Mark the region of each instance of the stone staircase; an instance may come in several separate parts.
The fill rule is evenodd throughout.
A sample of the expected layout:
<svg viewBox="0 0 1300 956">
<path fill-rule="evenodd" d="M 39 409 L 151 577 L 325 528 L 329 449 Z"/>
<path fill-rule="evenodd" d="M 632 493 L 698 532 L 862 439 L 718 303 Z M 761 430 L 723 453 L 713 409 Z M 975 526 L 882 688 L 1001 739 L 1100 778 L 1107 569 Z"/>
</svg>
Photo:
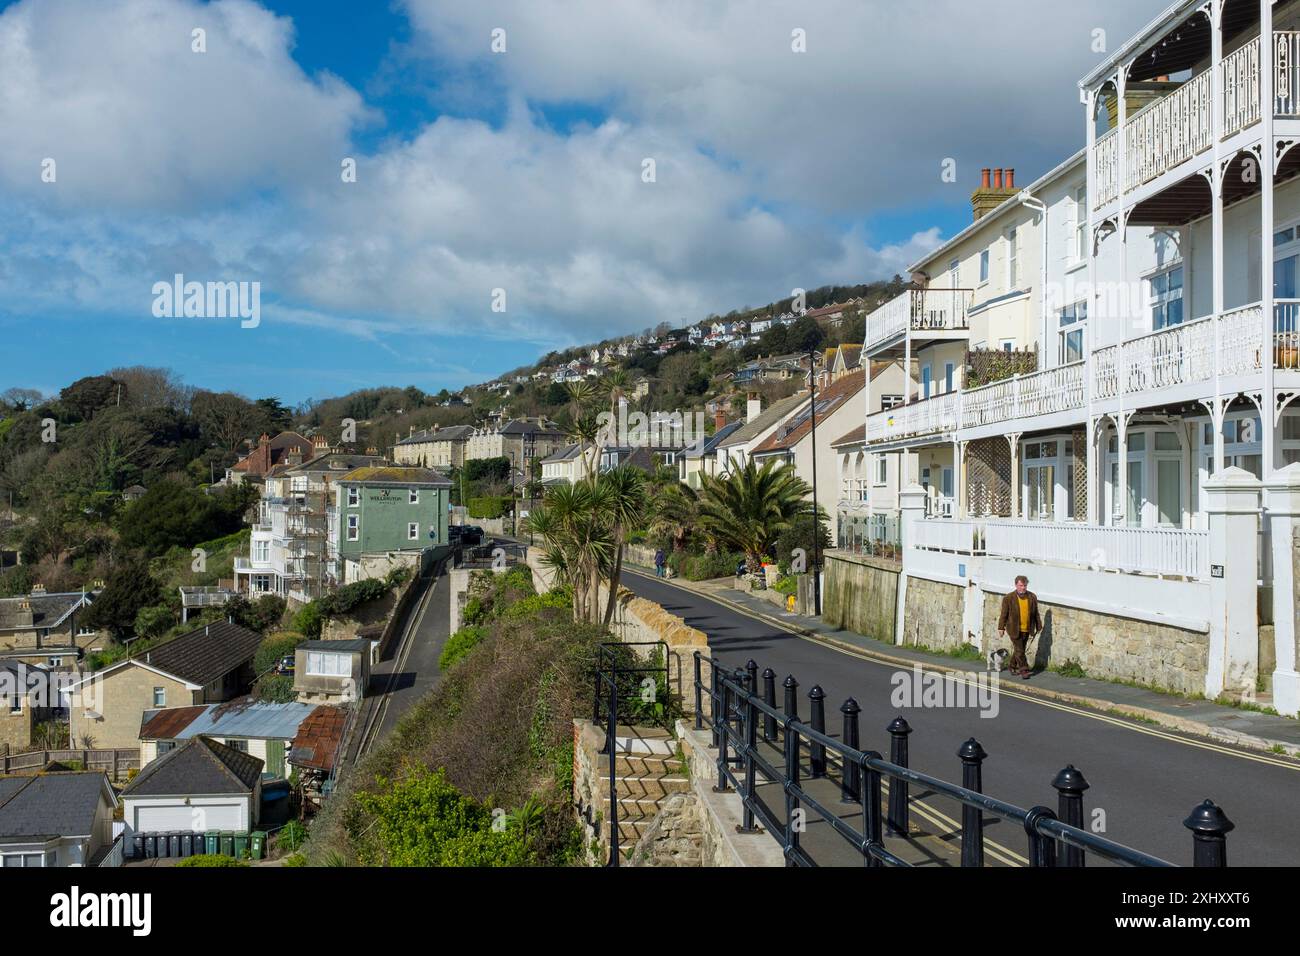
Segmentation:
<svg viewBox="0 0 1300 956">
<path fill-rule="evenodd" d="M 625 852 L 631 848 L 645 832 L 667 798 L 675 793 L 689 791 L 690 785 L 683 762 L 677 755 L 676 739 L 661 729 L 620 727 L 614 762 L 620 843 Z M 603 820 L 601 842 L 608 843 L 609 783 L 609 755 L 601 754 L 598 758 L 600 776 L 597 788 Z"/>
</svg>

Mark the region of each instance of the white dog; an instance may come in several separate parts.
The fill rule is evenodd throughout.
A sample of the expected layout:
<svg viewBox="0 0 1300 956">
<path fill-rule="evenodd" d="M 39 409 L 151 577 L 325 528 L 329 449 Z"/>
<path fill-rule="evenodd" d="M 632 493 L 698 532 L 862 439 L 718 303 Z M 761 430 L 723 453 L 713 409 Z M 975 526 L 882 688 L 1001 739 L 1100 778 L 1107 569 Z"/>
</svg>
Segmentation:
<svg viewBox="0 0 1300 956">
<path fill-rule="evenodd" d="M 994 671 L 1001 671 L 1005 668 L 1007 659 L 1009 656 L 1009 651 L 1005 649 L 998 649 L 989 653 L 987 657 L 987 670 L 991 672 Z"/>
</svg>

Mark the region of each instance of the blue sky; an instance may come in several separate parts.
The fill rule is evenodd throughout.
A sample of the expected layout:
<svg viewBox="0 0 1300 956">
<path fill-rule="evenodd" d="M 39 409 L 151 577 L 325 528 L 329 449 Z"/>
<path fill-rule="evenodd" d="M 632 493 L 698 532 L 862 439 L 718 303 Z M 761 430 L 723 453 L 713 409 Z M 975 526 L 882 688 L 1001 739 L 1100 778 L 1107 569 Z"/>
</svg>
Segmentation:
<svg viewBox="0 0 1300 956">
<path fill-rule="evenodd" d="M 1084 11 L 1015 0 L 978 5 L 937 0 L 924 18 L 908 4 L 829 0 L 812 10 L 788 0 L 647 0 L 643 3 L 409 0 L 360 4 L 333 0 L 0 0 L 0 89 L 0 128 L 11 132 L 0 156 L 0 329 L 8 348 L 0 384 L 54 391 L 80 376 L 134 363 L 174 367 L 190 384 L 295 402 L 380 385 L 459 388 L 527 363 L 552 349 L 784 297 L 791 289 L 888 277 L 969 221 L 969 195 L 980 166 L 1015 166 L 1025 183 L 1078 148 L 1083 129 L 1075 81 L 1095 60 L 1090 31 L 1103 25 L 1116 45 L 1157 10 L 1105 0 Z M 151 287 L 179 271 L 192 281 L 260 281 L 263 320 L 254 330 L 226 318 L 155 318 Z M 943 159 L 958 160 L 959 183 L 939 182 Z M 341 182 L 340 163 L 355 160 L 357 182 Z M 206 30 L 202 56 L 190 48 L 193 28 Z M 791 49 L 792 30 L 806 33 L 806 53 Z M 54 183 L 39 176 L 46 159 L 56 160 Z M 496 289 L 506 292 L 505 313 L 490 308 Z M 505 51 L 491 50 L 493 30 L 504 29 Z M 655 161 L 654 182 L 642 179 L 645 160 Z"/>
</svg>

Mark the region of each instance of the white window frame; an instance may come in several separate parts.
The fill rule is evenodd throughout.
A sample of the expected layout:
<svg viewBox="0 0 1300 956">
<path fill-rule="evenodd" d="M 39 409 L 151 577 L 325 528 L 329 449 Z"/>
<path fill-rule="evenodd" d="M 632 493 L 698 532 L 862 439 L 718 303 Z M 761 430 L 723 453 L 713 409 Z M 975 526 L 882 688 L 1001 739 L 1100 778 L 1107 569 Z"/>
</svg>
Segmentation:
<svg viewBox="0 0 1300 956">
<path fill-rule="evenodd" d="M 253 542 L 253 549 L 252 560 L 255 562 L 264 563 L 269 561 L 269 556 L 270 546 L 268 541 L 255 539 Z"/>
<path fill-rule="evenodd" d="M 1058 364 L 1064 366 L 1082 360 L 1086 357 L 1086 333 L 1088 300 L 1084 299 L 1058 311 Z M 1068 358 L 1070 340 L 1078 337 L 1078 357 L 1074 359 Z"/>
<path fill-rule="evenodd" d="M 987 285 L 990 275 L 990 267 L 991 259 L 990 250 L 986 248 L 980 253 L 979 264 L 979 282 L 980 286 Z"/>
<path fill-rule="evenodd" d="M 307 676 L 328 677 L 350 677 L 352 673 L 351 655 L 346 653 L 319 651 L 308 651 L 306 665 L 306 672 Z"/>
<path fill-rule="evenodd" d="M 408 504 L 415 505 L 419 504 L 419 488 L 410 488 L 408 491 Z"/>
<path fill-rule="evenodd" d="M 1076 187 L 1073 194 L 1074 209 L 1073 218 L 1073 231 L 1071 239 L 1070 260 L 1072 264 L 1077 264 L 1086 260 L 1088 251 L 1087 242 L 1088 218 L 1087 205 L 1087 184 Z"/>
<path fill-rule="evenodd" d="M 875 456 L 875 468 L 874 483 L 876 487 L 885 487 L 888 483 L 888 456 L 884 454 L 879 454 Z"/>
<path fill-rule="evenodd" d="M 1151 332 L 1185 323 L 1187 319 L 1185 292 L 1186 288 L 1186 274 L 1183 261 L 1180 259 L 1146 276 L 1147 310 L 1151 323 Z M 1180 320 L 1173 324 L 1167 321 L 1169 305 L 1176 301 L 1180 304 Z M 1168 289 L 1167 284 L 1174 273 L 1179 273 L 1179 288 L 1173 292 Z M 1162 279 L 1166 285 L 1165 292 L 1156 293 L 1156 283 Z M 1165 321 L 1157 325 L 1157 313 L 1165 316 Z"/>
<path fill-rule="evenodd" d="M 359 540 L 359 515 L 347 515 L 346 540 L 351 541 L 355 541 Z"/>
<path fill-rule="evenodd" d="M 153 708 L 166 708 L 166 686 L 154 686 L 152 689 L 153 695 Z"/>
<path fill-rule="evenodd" d="M 416 522 L 408 522 L 408 540 L 419 540 L 419 524 Z"/>
<path fill-rule="evenodd" d="M 359 507 L 360 501 L 360 488 L 352 486 L 347 488 L 347 507 L 352 508 Z"/>
</svg>

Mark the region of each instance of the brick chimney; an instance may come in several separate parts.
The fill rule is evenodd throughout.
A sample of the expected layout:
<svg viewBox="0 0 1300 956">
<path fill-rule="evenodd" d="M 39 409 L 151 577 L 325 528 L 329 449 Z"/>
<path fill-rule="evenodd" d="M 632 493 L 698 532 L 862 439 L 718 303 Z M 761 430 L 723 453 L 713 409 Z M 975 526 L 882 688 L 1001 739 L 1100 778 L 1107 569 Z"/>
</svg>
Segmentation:
<svg viewBox="0 0 1300 956">
<path fill-rule="evenodd" d="M 725 411 L 720 407 L 715 410 L 714 422 L 715 426 L 715 430 L 720 430 L 724 428 L 727 423 Z"/>
<path fill-rule="evenodd" d="M 977 221 L 1017 193 L 1014 183 L 1014 169 L 997 168 L 992 170 L 984 168 L 981 175 L 981 186 L 972 195 L 973 220 Z"/>
</svg>

